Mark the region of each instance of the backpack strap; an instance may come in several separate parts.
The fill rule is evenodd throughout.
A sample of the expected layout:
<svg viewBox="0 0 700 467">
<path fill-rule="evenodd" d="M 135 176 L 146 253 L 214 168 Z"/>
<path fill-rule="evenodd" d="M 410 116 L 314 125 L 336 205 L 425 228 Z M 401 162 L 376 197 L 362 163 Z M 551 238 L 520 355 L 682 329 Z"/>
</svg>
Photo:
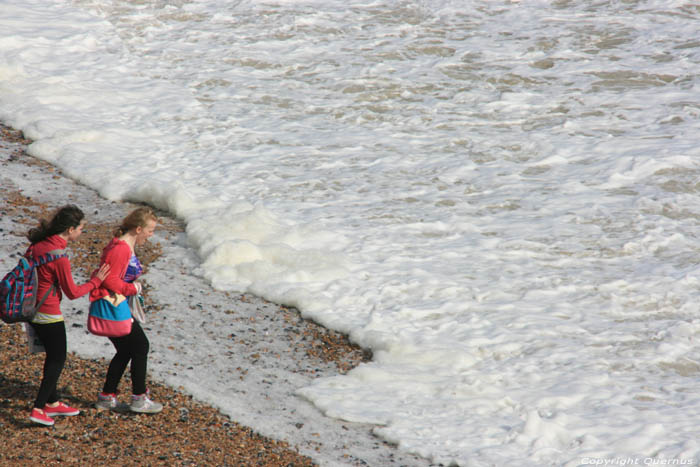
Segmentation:
<svg viewBox="0 0 700 467">
<path fill-rule="evenodd" d="M 36 265 L 39 266 L 46 264 L 57 259 L 61 257 L 67 256 L 64 249 L 55 249 L 57 250 L 52 250 L 41 256 L 35 260 Z"/>
<path fill-rule="evenodd" d="M 47 292 L 44 296 L 36 306 L 35 309 L 39 310 L 46 300 L 56 288 L 56 283 L 53 283 Z"/>
<path fill-rule="evenodd" d="M 67 256 L 64 249 L 57 249 L 51 251 L 37 259 L 36 262 L 37 266 L 40 266 L 57 259 L 61 257 Z M 34 309 L 39 310 L 44 303 L 47 298 L 57 289 L 58 285 L 55 281 Z"/>
</svg>

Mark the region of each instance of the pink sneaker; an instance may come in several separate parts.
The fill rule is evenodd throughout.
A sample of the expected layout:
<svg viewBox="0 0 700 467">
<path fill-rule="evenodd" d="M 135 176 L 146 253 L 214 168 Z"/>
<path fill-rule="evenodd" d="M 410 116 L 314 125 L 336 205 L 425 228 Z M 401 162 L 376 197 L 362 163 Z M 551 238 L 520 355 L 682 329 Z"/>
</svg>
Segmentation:
<svg viewBox="0 0 700 467">
<path fill-rule="evenodd" d="M 41 425 L 50 426 L 54 425 L 54 420 L 48 416 L 43 410 L 37 408 L 33 408 L 29 418 L 33 422 Z"/>
<path fill-rule="evenodd" d="M 80 410 L 74 408 L 69 406 L 62 402 L 58 402 L 57 405 L 53 406 L 47 404 L 44 408 L 44 413 L 50 417 L 61 416 L 74 416 L 80 414 Z"/>
</svg>

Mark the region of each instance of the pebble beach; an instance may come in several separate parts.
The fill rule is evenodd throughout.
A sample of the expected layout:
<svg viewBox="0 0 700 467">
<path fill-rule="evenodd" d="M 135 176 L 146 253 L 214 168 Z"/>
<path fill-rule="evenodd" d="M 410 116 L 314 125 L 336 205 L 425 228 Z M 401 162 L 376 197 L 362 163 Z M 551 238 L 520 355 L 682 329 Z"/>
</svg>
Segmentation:
<svg viewBox="0 0 700 467">
<path fill-rule="evenodd" d="M 346 337 L 302 318 L 296 310 L 271 303 L 252 295 L 217 292 L 193 275 L 172 255 L 183 252 L 181 225 L 161 212 L 159 230 L 153 241 L 137 252 L 147 269 L 144 278 L 149 320 L 145 328 L 151 342 L 149 361 L 149 388 L 154 398 L 165 405 L 163 413 L 155 416 L 99 411 L 91 406 L 100 387 L 113 349 L 107 340 L 91 336 L 85 328 L 88 298 L 61 302 L 68 332 L 69 356 L 58 386 L 63 399 L 83 411 L 78 417 L 65 417 L 49 428 L 33 425 L 27 418 L 40 380 L 43 356 L 29 353 L 22 325 L 0 326 L 0 341 L 4 350 L 0 355 L 0 425 L 6 434 L 6 446 L 0 454 L 0 463 L 19 465 L 263 465 L 267 466 L 346 465 L 430 465 L 426 460 L 403 453 L 374 436 L 370 425 L 348 423 L 326 417 L 293 393 L 298 385 L 315 377 L 347 372 L 361 362 L 371 359 L 370 353 L 350 343 Z M 4 126 L 0 127 L 0 268 L 9 270 L 26 247 L 25 231 L 62 204 L 79 204 L 89 221 L 84 235 L 68 247 L 76 283 L 83 282 L 95 265 L 116 224 L 135 205 L 104 200 L 91 190 L 68 179 L 55 168 L 26 154 L 30 142 L 19 132 Z M 211 351 L 215 344 L 202 342 L 201 350 L 189 344 L 184 336 L 188 326 L 207 326 L 206 313 L 211 309 L 225 308 L 225 315 L 239 328 L 222 336 L 209 332 L 213 341 L 231 354 L 228 368 L 206 368 L 206 364 L 187 355 Z M 206 390 L 197 391 L 197 398 L 179 382 L 196 380 L 196 371 L 220 371 L 242 397 L 240 407 L 217 407 L 215 398 L 202 397 Z M 129 395 L 128 369 L 119 391 L 124 399 Z M 212 323 L 213 328 L 222 328 L 221 323 Z"/>
</svg>

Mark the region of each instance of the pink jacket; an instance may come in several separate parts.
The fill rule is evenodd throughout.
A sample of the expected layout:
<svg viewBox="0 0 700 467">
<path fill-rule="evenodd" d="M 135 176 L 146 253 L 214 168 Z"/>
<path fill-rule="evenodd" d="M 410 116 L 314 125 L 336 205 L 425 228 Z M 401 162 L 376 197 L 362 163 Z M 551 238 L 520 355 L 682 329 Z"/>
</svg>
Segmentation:
<svg viewBox="0 0 700 467">
<path fill-rule="evenodd" d="M 109 244 L 104 248 L 101 259 L 100 265 L 106 263 L 111 265 L 109 274 L 98 288 L 91 291 L 89 298 L 91 302 L 97 300 L 113 293 L 117 293 L 126 296 L 137 295 L 137 287 L 132 283 L 128 283 L 123 280 L 132 254 L 131 249 L 127 243 L 117 238 L 113 238 Z"/>
<path fill-rule="evenodd" d="M 79 286 L 75 284 L 72 276 L 70 260 L 64 257 L 48 263 L 37 268 L 38 285 L 37 300 L 42 300 L 53 283 L 58 285 L 46 299 L 38 312 L 44 314 L 61 316 L 60 303 L 64 293 L 71 300 L 81 297 L 100 286 L 101 281 L 94 276 L 87 282 Z M 53 235 L 31 246 L 31 255 L 35 259 L 53 250 L 66 249 L 67 241 L 58 235 Z"/>
</svg>

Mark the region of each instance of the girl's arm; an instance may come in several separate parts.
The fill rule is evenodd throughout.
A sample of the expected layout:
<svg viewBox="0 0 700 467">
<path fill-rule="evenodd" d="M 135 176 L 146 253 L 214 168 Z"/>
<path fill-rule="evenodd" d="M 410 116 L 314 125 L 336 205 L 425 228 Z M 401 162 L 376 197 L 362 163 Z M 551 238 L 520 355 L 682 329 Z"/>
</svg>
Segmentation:
<svg viewBox="0 0 700 467">
<path fill-rule="evenodd" d="M 72 276 L 71 265 L 68 258 L 64 257 L 54 261 L 56 276 L 60 287 L 63 292 L 69 299 L 73 300 L 85 295 L 95 288 L 99 287 L 102 282 L 102 278 L 105 275 L 96 274 L 87 282 L 81 285 L 76 285 Z"/>
</svg>

